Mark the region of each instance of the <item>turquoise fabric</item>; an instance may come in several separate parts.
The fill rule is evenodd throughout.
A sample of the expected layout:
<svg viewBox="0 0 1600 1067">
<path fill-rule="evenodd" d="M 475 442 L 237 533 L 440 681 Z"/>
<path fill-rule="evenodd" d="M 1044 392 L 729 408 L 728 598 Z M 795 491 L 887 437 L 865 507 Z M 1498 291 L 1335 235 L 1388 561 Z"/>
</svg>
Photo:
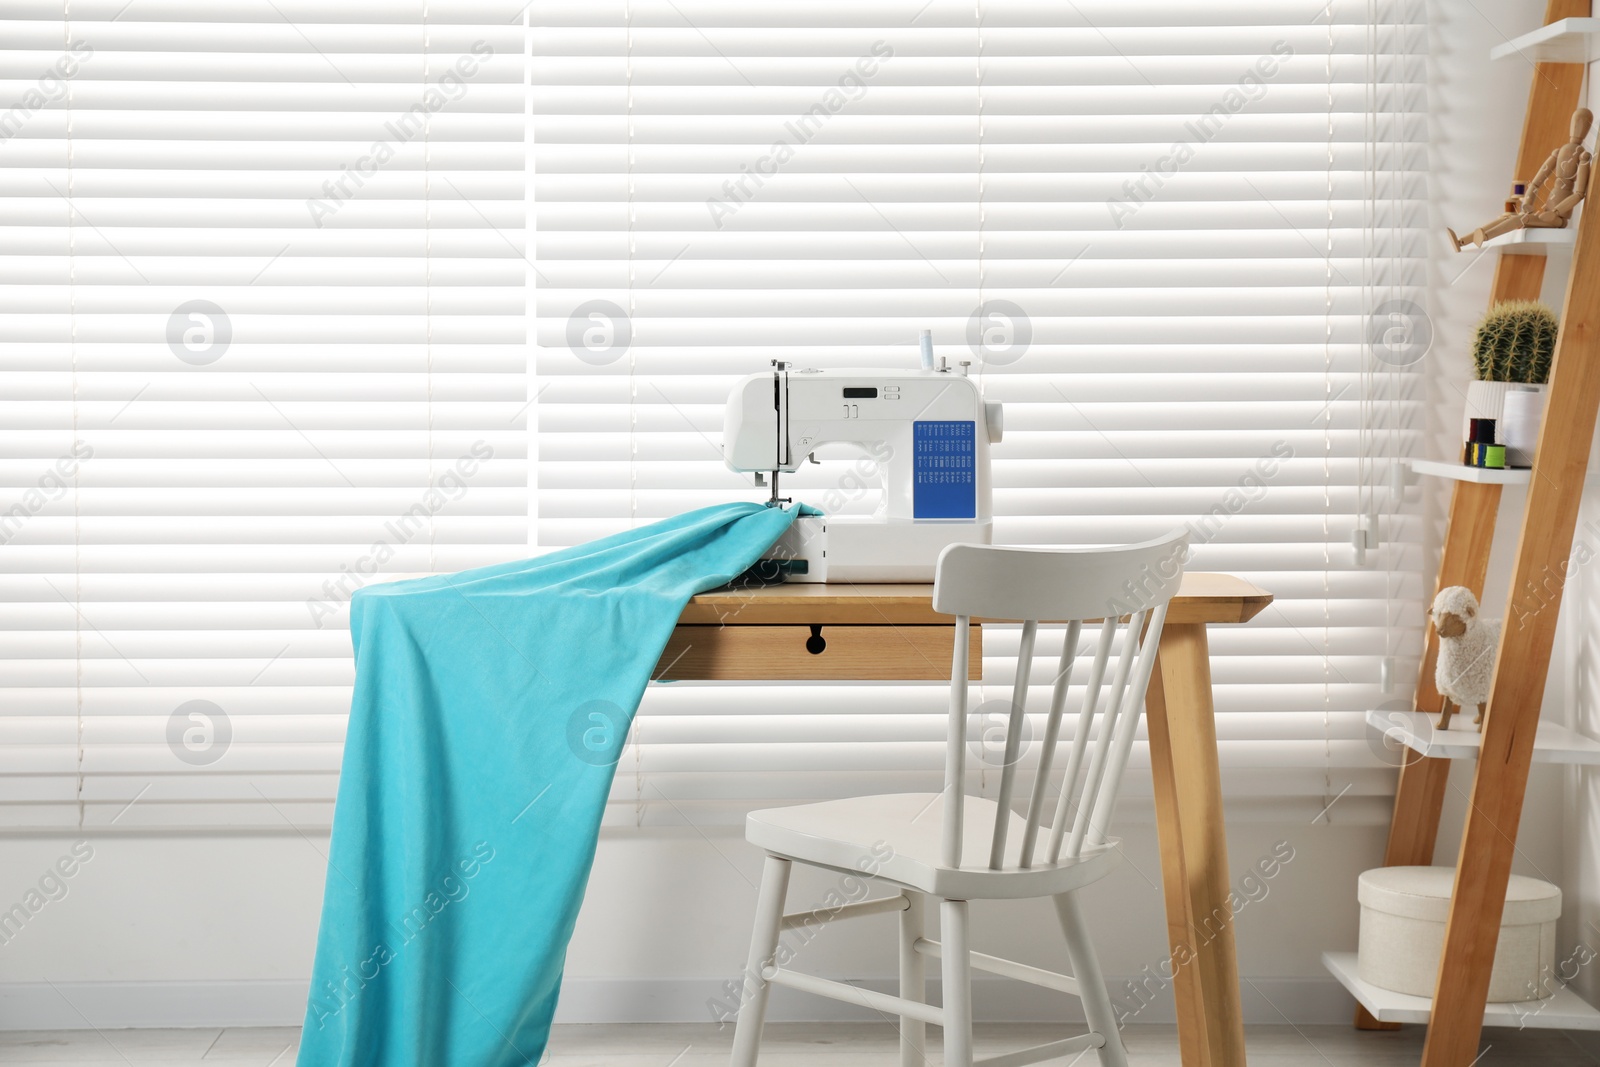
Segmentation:
<svg viewBox="0 0 1600 1067">
<path fill-rule="evenodd" d="M 792 522 L 795 511 L 733 503 L 698 511 L 542 557 L 448 576 L 378 585 L 358 592 L 350 605 L 356 679 L 336 806 L 313 978 L 298 1061 L 299 1066 L 378 1065 L 477 1067 L 537 1063 L 544 1049 L 561 981 L 565 951 L 584 892 L 615 764 L 653 667 L 690 595 L 725 584 L 755 562 Z"/>
</svg>

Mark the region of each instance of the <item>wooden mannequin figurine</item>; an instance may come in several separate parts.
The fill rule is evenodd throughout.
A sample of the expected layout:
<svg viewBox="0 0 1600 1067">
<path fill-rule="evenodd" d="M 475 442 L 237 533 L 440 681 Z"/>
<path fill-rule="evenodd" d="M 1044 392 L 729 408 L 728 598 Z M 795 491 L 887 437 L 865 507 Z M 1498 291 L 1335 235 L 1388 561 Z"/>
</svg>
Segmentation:
<svg viewBox="0 0 1600 1067">
<path fill-rule="evenodd" d="M 1584 199 L 1589 182 L 1592 156 L 1581 144 L 1589 131 L 1593 117 L 1591 110 L 1580 108 L 1572 116 L 1569 141 L 1551 154 L 1519 197 L 1508 200 L 1506 213 L 1462 239 L 1447 228 L 1451 241 L 1459 253 L 1468 243 L 1480 248 L 1485 241 L 1509 232 L 1526 228 L 1563 228 L 1568 225 L 1574 208 Z M 1542 208 L 1536 209 L 1539 189 L 1548 179 L 1551 183 Z"/>
</svg>

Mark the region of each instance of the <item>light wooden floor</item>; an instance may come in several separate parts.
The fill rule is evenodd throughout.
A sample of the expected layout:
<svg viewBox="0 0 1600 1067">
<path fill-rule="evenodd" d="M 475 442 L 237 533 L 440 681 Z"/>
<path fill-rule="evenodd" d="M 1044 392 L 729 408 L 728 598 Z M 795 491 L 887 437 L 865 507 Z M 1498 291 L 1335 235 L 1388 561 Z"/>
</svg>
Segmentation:
<svg viewBox="0 0 1600 1067">
<path fill-rule="evenodd" d="M 0 1063 L 65 1067 L 189 1067 L 200 1064 L 234 1067 L 290 1067 L 294 1060 L 299 1031 L 292 1028 L 83 1031 L 0 1031 Z M 732 1029 L 696 1024 L 668 1025 L 557 1026 L 551 1044 L 550 1067 L 712 1067 L 726 1064 Z M 1345 1026 L 1254 1026 L 1246 1029 L 1250 1067 L 1411 1067 L 1419 1062 L 1423 1031 L 1419 1026 L 1386 1033 L 1359 1033 Z M 768 1027 L 761 1067 L 896 1067 L 896 1032 L 888 1024 L 774 1024 Z M 1542 1031 L 1488 1030 L 1480 1067 L 1595 1067 L 1600 1064 L 1598 1035 Z M 1124 1033 L 1134 1067 L 1178 1067 L 1173 1027 L 1132 1025 Z M 978 1027 L 977 1052 L 981 1056 L 1064 1036 L 1062 1029 L 1035 1025 L 993 1024 Z M 1097 1062 L 1092 1053 L 1075 1061 L 1069 1058 L 1052 1062 L 1093 1067 Z"/>
</svg>

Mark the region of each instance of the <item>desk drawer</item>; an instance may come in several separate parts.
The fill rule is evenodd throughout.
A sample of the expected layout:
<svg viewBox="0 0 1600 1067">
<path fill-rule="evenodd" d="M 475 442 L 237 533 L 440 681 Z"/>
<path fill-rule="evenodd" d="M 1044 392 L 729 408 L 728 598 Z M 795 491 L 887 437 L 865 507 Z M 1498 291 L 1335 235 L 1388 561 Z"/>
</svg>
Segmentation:
<svg viewBox="0 0 1600 1067">
<path fill-rule="evenodd" d="M 941 625 L 736 625 L 678 625 L 652 677 L 660 680 L 949 680 L 954 627 Z M 969 678 L 982 680 L 981 626 L 970 627 Z"/>
</svg>

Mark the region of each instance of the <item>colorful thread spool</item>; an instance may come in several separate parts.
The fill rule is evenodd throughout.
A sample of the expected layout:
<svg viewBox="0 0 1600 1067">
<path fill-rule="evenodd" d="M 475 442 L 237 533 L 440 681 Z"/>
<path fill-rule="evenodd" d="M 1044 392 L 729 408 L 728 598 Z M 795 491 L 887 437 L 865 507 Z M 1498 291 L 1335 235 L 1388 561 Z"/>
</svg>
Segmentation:
<svg viewBox="0 0 1600 1067">
<path fill-rule="evenodd" d="M 1469 422 L 1469 438 L 1463 447 L 1462 462 L 1465 465 L 1502 470 L 1505 466 L 1505 446 L 1495 444 L 1497 420 L 1490 418 L 1471 418 Z"/>
<path fill-rule="evenodd" d="M 1463 464 L 1486 469 L 1504 469 L 1506 465 L 1506 446 L 1481 442 L 1467 442 L 1464 449 Z"/>
</svg>

